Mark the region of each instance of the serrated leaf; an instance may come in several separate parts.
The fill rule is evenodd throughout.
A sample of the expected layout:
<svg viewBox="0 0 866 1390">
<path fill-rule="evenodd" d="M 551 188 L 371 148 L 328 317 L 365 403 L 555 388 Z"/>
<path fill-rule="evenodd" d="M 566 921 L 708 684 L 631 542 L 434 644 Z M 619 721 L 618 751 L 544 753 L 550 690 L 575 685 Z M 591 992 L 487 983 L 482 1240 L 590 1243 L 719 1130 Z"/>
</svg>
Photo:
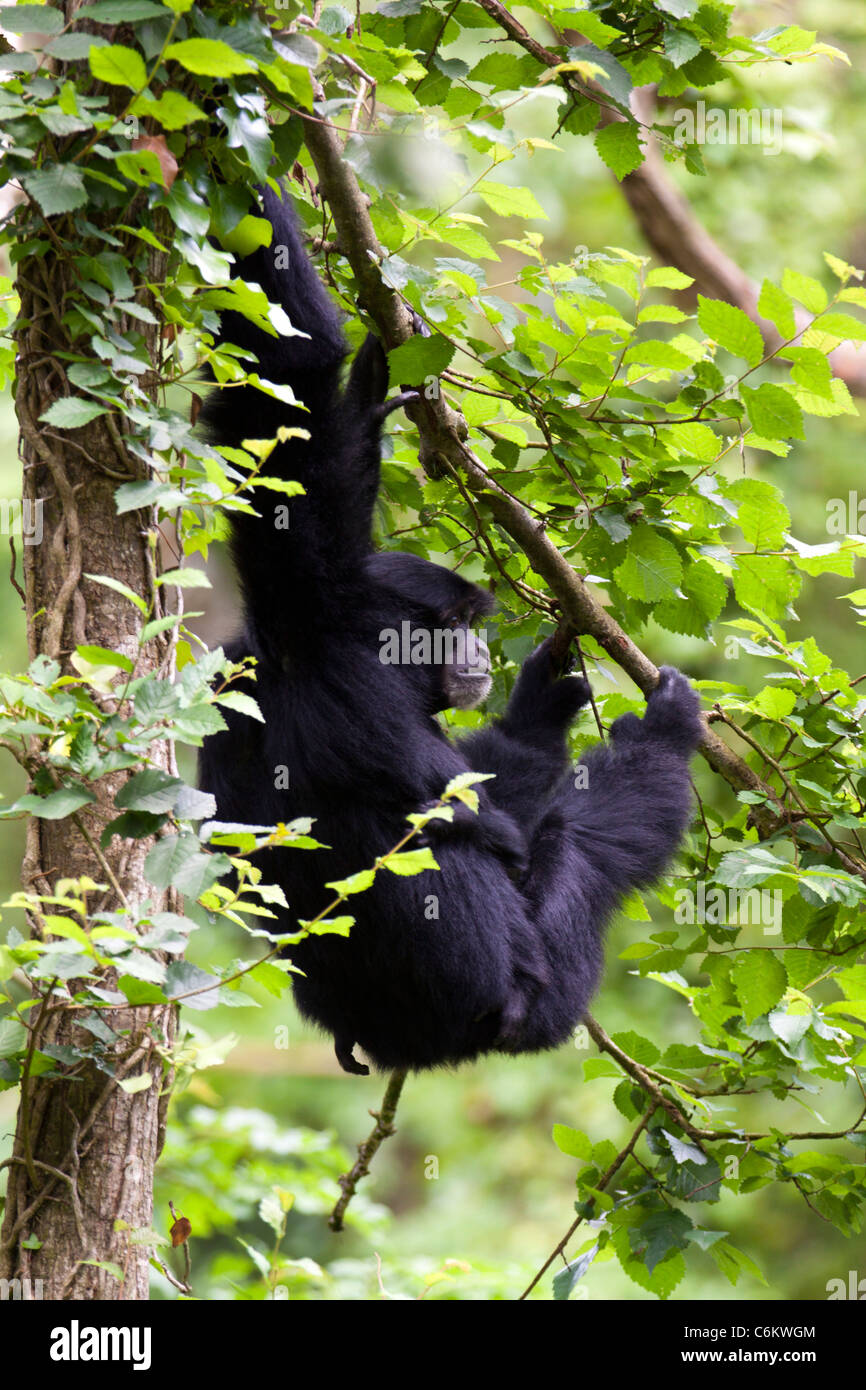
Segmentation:
<svg viewBox="0 0 866 1390">
<path fill-rule="evenodd" d="M 800 406 L 790 393 L 774 383 L 765 383 L 756 389 L 741 386 L 741 395 L 756 433 L 767 439 L 804 438 L 803 415 Z"/>
<path fill-rule="evenodd" d="M 95 0 L 94 4 L 89 4 L 79 9 L 75 16 L 76 21 L 89 20 L 108 25 L 131 23 L 141 20 L 165 17 L 165 8 L 154 0 Z"/>
<path fill-rule="evenodd" d="M 799 591 L 800 585 L 799 577 L 782 556 L 740 555 L 737 559 L 737 566 L 733 576 L 735 594 L 740 603 L 758 616 L 778 620 L 785 617 L 787 606 Z"/>
<path fill-rule="evenodd" d="M 701 328 L 706 335 L 735 356 L 744 358 L 751 366 L 756 366 L 764 354 L 763 340 L 757 327 L 744 311 L 722 300 L 711 299 L 698 295 L 698 320 Z"/>
<path fill-rule="evenodd" d="M 643 524 L 635 528 L 631 535 L 625 560 L 613 573 L 618 585 L 632 597 L 650 602 L 675 598 L 682 576 L 682 563 L 676 550 L 668 540 L 652 527 Z"/>
<path fill-rule="evenodd" d="M 84 577 L 111 589 L 121 594 L 131 602 L 143 613 L 147 613 L 147 604 L 144 599 L 129 588 L 126 584 L 109 576 L 103 576 L 90 573 L 86 573 Z"/>
<path fill-rule="evenodd" d="M 0 8 L 0 26 L 9 33 L 21 34 L 32 33 L 49 34 L 58 33 L 65 25 L 65 17 L 62 11 L 54 7 L 31 4 L 5 5 Z"/>
<path fill-rule="evenodd" d="M 683 290 L 694 284 L 694 278 L 673 267 L 658 267 L 649 271 L 646 278 L 646 288 L 668 288 L 674 290 Z"/>
<path fill-rule="evenodd" d="M 264 723 L 264 717 L 258 704 L 254 698 L 240 691 L 228 691 L 218 697 L 220 705 L 234 710 L 258 721 Z"/>
<path fill-rule="evenodd" d="M 63 165 L 50 165 L 34 172 L 22 175 L 21 181 L 26 191 L 37 202 L 45 216 L 52 216 L 72 211 L 84 206 L 88 200 L 83 174 L 80 168 L 70 163 Z"/>
<path fill-rule="evenodd" d="M 449 364 L 453 357 L 455 349 L 453 344 L 439 333 L 426 338 L 418 334 L 388 353 L 389 380 L 392 386 L 405 383 L 411 386 L 421 385 L 429 377 L 437 377 Z"/>
<path fill-rule="evenodd" d="M 440 868 L 430 848 L 425 846 L 417 849 L 404 851 L 390 856 L 387 860 L 383 861 L 383 866 L 393 873 L 399 876 L 411 876 L 427 870 L 434 870 Z"/>
<path fill-rule="evenodd" d="M 508 185 L 482 179 L 476 186 L 475 190 L 492 211 L 503 216 L 519 216 L 529 219 L 547 218 L 547 215 L 530 189 L 525 187 Z"/>
<path fill-rule="evenodd" d="M 192 38 L 171 44 L 166 50 L 166 58 L 175 60 L 188 71 L 198 75 L 226 77 L 252 71 L 255 67 L 253 60 L 237 51 L 221 40 L 202 38 Z"/>
<path fill-rule="evenodd" d="M 554 1142 L 560 1151 L 570 1156 L 589 1161 L 592 1156 L 592 1144 L 587 1135 L 564 1124 L 554 1124 L 552 1133 Z"/>
<path fill-rule="evenodd" d="M 65 786 L 45 796 L 29 794 L 20 798 L 9 808 L 9 812 L 20 812 L 25 811 L 38 818 L 53 820 L 63 819 L 87 804 L 96 801 L 95 794 L 82 787 Z"/>
<path fill-rule="evenodd" d="M 819 314 L 827 307 L 827 294 L 820 282 L 801 273 L 785 268 L 782 279 L 782 287 L 785 292 L 802 304 L 810 313 Z"/>
<path fill-rule="evenodd" d="M 127 87 L 134 91 L 139 91 L 147 85 L 147 70 L 142 55 L 137 51 L 122 45 L 109 45 L 93 48 L 88 55 L 89 66 L 94 77 L 109 84 Z"/>
<path fill-rule="evenodd" d="M 787 973 L 781 960 L 769 950 L 752 950 L 741 953 L 735 960 L 730 975 L 747 1021 L 751 1023 L 757 1018 L 769 1012 L 782 998 L 787 988 Z"/>
<path fill-rule="evenodd" d="M 148 1090 L 153 1083 L 153 1077 L 151 1073 L 147 1072 L 140 1075 L 132 1077 L 126 1077 L 119 1079 L 118 1084 L 123 1091 L 128 1094 L 136 1094 Z M 122 1277 L 122 1272 L 119 1272 L 119 1277 Z"/>
<path fill-rule="evenodd" d="M 640 143 L 638 127 L 630 121 L 611 121 L 596 132 L 595 139 L 596 149 L 601 159 L 620 181 L 643 163 L 644 152 Z"/>
<path fill-rule="evenodd" d="M 781 720 L 792 712 L 796 704 L 796 693 L 781 686 L 767 686 L 750 701 L 750 707 L 771 721 Z"/>
<path fill-rule="evenodd" d="M 41 421 L 66 429 L 78 428 L 107 413 L 106 407 L 95 401 L 75 396 L 68 396 L 56 400 L 39 417 Z"/>
<path fill-rule="evenodd" d="M 791 299 L 786 293 L 766 278 L 763 282 L 758 302 L 758 312 L 766 319 L 773 323 L 783 339 L 793 338 L 796 333 L 796 325 L 794 309 Z"/>
<path fill-rule="evenodd" d="M 175 803 L 179 789 L 184 785 L 181 779 L 155 768 L 150 768 L 134 775 L 115 794 L 115 804 L 118 808 L 143 811 L 157 814 L 171 810 Z"/>
<path fill-rule="evenodd" d="M 737 504 L 737 522 L 746 541 L 757 550 L 780 549 L 792 520 L 778 488 L 760 479 L 741 478 L 723 487 L 723 491 Z"/>
<path fill-rule="evenodd" d="M 194 568 L 180 568 L 160 574 L 155 582 L 159 585 L 170 585 L 182 588 L 211 587 L 211 583 L 204 571 Z"/>
<path fill-rule="evenodd" d="M 143 97 L 138 98 L 132 109 L 134 115 L 151 117 L 168 130 L 182 129 L 200 120 L 207 120 L 207 114 L 180 92 L 167 90 L 158 99 L 150 100 Z"/>
</svg>

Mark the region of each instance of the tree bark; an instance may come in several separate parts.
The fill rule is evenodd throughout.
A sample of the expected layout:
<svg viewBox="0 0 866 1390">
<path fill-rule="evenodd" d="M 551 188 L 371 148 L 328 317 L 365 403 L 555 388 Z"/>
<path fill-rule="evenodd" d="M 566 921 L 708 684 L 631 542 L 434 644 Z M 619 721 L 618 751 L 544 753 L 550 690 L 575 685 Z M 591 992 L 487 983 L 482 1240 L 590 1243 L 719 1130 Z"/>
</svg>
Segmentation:
<svg viewBox="0 0 866 1390">
<path fill-rule="evenodd" d="M 130 1230 L 151 1227 L 153 1171 L 161 1146 L 170 1077 L 165 1058 L 174 1036 L 175 1009 L 168 1005 L 115 1009 L 106 1016 L 118 1039 L 106 1046 L 102 1070 L 89 1060 L 57 1066 L 55 1074 L 23 1077 L 0 1245 L 0 1278 L 29 1280 L 24 1293 L 49 1299 L 130 1300 L 148 1297 L 148 1249 L 130 1240 Z M 112 576 L 146 598 L 154 592 L 156 552 L 147 544 L 151 517 L 140 511 L 117 515 L 113 493 L 120 482 L 146 476 L 145 465 L 127 449 L 123 421 L 106 415 L 81 428 L 63 432 L 38 420 L 58 397 L 74 394 L 60 354 L 71 346 L 62 317 L 78 293 L 62 241 L 71 228 L 62 218 L 42 220 L 43 236 L 52 242 L 45 256 L 26 256 L 18 264 L 17 282 L 21 300 L 16 401 L 23 468 L 23 498 L 41 522 L 42 543 L 24 545 L 24 582 L 30 658 L 44 655 L 60 662 L 65 674 L 78 675 L 68 662 L 77 644 L 91 644 L 122 652 L 135 663 L 137 675 L 170 670 L 174 646 L 170 632 L 138 648 L 142 615 L 124 596 L 85 577 L 89 574 Z M 149 899 L 153 910 L 179 910 L 174 892 L 160 893 L 146 881 L 142 865 L 154 840 L 113 838 L 104 850 L 99 847 L 103 827 L 118 814 L 112 799 L 129 774 L 117 772 L 90 784 L 97 800 L 62 820 L 31 819 L 22 871 L 23 888 L 35 894 L 53 894 L 59 879 L 89 876 L 100 888 L 87 894 L 88 911 L 120 911 Z M 93 1048 L 93 1035 L 80 1026 L 81 1012 L 48 993 L 27 1015 L 32 1051 L 47 1044 Z M 159 385 L 160 328 L 145 326 L 152 371 L 141 380 L 152 399 Z M 175 773 L 172 743 L 152 744 L 152 764 Z M 154 250 L 145 279 L 164 281 L 167 256 Z M 146 1088 L 129 1095 L 118 1082 L 147 1073 L 152 1078 Z M 108 716 L 118 708 L 117 699 L 92 692 Z M 130 206 L 123 221 L 133 226 L 141 211 Z M 143 283 L 136 298 L 156 309 Z M 39 935 L 38 913 L 30 924 Z"/>
</svg>

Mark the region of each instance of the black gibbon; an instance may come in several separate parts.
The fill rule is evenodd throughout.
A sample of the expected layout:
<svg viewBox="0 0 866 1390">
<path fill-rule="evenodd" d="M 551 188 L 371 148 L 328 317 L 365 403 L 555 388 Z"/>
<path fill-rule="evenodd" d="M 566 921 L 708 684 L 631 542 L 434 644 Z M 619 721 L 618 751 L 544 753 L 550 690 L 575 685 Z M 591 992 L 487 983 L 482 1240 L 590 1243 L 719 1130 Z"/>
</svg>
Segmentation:
<svg viewBox="0 0 866 1390">
<path fill-rule="evenodd" d="M 225 313 L 221 338 L 256 354 L 259 376 L 291 387 L 304 412 L 247 387 L 211 391 L 203 412 L 212 439 L 223 444 L 274 437 L 280 425 L 302 427 L 311 437 L 280 443 L 268 460 L 266 472 L 301 482 L 305 494 L 291 500 L 289 530 L 274 525 L 274 493 L 256 493 L 257 516 L 232 513 L 232 548 L 242 595 L 245 627 L 226 652 L 258 660 L 254 693 L 266 723 L 229 710 L 226 730 L 207 738 L 200 759 L 200 785 L 215 795 L 219 820 L 267 825 L 309 815 L 326 850 L 269 849 L 263 873 L 283 887 L 290 909 L 277 928 L 286 931 L 319 913 L 328 901 L 326 884 L 369 866 L 407 832 L 406 815 L 430 805 L 455 775 L 470 769 L 496 778 L 478 785 L 479 814 L 457 803 L 454 821 L 434 820 L 424 830 L 440 868 L 403 878 L 380 870 L 371 889 L 348 902 L 356 921 L 348 936 L 311 935 L 290 950 L 300 1012 L 333 1035 L 338 1059 L 347 1072 L 368 1072 L 352 1051 L 357 1044 L 376 1068 L 427 1068 L 497 1052 L 534 1052 L 561 1044 L 579 1022 L 600 977 L 605 923 L 624 894 L 659 877 L 676 848 L 690 816 L 689 759 L 702 733 L 697 697 L 681 673 L 666 667 L 641 719 L 629 713 L 612 724 L 610 744 L 589 752 L 579 779 L 568 765 L 566 730 L 590 694 L 583 678 L 557 675 L 549 638 L 525 660 L 503 717 L 464 737 L 450 741 L 435 718 L 444 708 L 473 706 L 489 692 L 489 657 L 483 642 L 454 642 L 438 661 L 402 664 L 380 660 L 385 631 L 466 632 L 492 605 L 487 592 L 444 568 L 407 553 L 374 551 L 370 525 L 379 483 L 380 443 L 388 376 L 385 354 L 375 337 L 367 337 L 342 385 L 346 347 L 337 312 L 305 253 L 290 200 L 266 188 L 263 208 L 274 229 L 272 245 L 242 261 L 237 270 L 284 308 L 297 335 L 271 337 L 237 314 Z M 287 790 L 276 786 L 282 766 L 289 771 Z"/>
</svg>

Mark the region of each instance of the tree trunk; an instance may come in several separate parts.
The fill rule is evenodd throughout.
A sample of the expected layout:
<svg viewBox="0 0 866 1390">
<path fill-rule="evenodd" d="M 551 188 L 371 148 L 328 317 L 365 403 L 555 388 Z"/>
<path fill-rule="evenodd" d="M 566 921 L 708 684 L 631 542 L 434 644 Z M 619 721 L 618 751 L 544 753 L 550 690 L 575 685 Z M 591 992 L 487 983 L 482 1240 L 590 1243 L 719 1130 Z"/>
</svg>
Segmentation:
<svg viewBox="0 0 866 1390">
<path fill-rule="evenodd" d="M 56 1067 L 55 1075 L 24 1076 L 0 1244 L 0 1278 L 30 1280 L 30 1294 L 51 1299 L 145 1299 L 148 1291 L 148 1247 L 130 1241 L 130 1230 L 151 1226 L 153 1169 L 160 1150 L 169 1076 L 164 1060 L 174 1035 L 174 1008 L 164 1005 L 112 1010 L 106 1017 L 119 1037 L 106 1047 L 102 1070 L 88 1060 Z M 72 394 L 59 353 L 71 345 L 61 317 L 77 294 L 60 240 L 47 222 L 42 231 L 52 242 L 45 256 L 26 256 L 17 267 L 22 310 L 18 335 L 19 369 L 16 408 L 20 426 L 25 514 L 41 523 L 42 543 L 24 545 L 24 576 L 30 655 L 55 658 L 70 675 L 69 658 L 78 643 L 92 644 L 123 652 L 136 663 L 136 675 L 170 667 L 174 651 L 169 633 L 138 649 L 141 614 L 124 596 L 85 577 L 88 573 L 111 576 L 147 598 L 154 592 L 154 551 L 148 545 L 149 516 L 140 511 L 117 515 L 113 494 L 119 482 L 146 476 L 145 467 L 126 447 L 122 420 L 106 415 L 77 430 L 61 431 L 38 421 L 41 414 L 57 397 Z M 176 894 L 158 892 L 144 879 L 143 862 L 154 840 L 113 838 L 104 850 L 98 846 L 104 825 L 118 814 L 112 799 L 129 774 L 117 772 L 91 784 L 98 800 L 61 820 L 31 819 L 22 876 L 26 891 L 51 895 L 59 879 L 89 876 L 100 888 L 87 894 L 88 911 L 118 911 L 149 898 L 154 910 L 177 910 Z M 28 1014 L 31 1050 L 49 1044 L 93 1047 L 93 1034 L 80 1027 L 81 1013 L 49 995 Z M 153 373 L 143 384 L 152 398 L 157 388 L 161 328 L 146 328 Z M 173 745 L 153 744 L 153 762 L 174 773 Z M 127 1094 L 118 1081 L 147 1074 L 152 1078 L 146 1089 Z M 166 256 L 153 252 L 148 279 L 164 280 Z M 117 699 L 92 692 L 109 716 L 117 707 Z M 126 221 L 134 225 L 139 212 L 130 207 Z M 154 308 L 143 288 L 137 298 Z"/>
</svg>

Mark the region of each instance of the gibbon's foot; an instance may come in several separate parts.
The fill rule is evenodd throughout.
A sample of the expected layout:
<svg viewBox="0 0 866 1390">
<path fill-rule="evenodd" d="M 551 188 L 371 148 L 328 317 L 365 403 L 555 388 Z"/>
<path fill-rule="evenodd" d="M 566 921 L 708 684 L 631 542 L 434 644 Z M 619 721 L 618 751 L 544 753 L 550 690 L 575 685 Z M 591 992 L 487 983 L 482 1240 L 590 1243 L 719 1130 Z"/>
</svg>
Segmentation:
<svg viewBox="0 0 866 1390">
<path fill-rule="evenodd" d="M 420 398 L 420 393 L 413 389 L 401 390 L 399 395 L 391 398 L 376 408 L 376 415 L 379 420 L 383 420 L 396 410 L 417 402 Z"/>
<path fill-rule="evenodd" d="M 701 741 L 704 731 L 699 698 L 684 675 L 675 668 L 665 666 L 660 668 L 659 681 L 648 697 L 646 713 L 642 719 L 631 713 L 621 716 L 611 727 L 611 737 L 620 743 L 645 739 L 661 742 L 684 754 L 692 752 Z"/>
<path fill-rule="evenodd" d="M 369 1067 L 357 1061 L 353 1054 L 354 1040 L 350 1040 L 346 1035 L 337 1035 L 335 1039 L 335 1053 L 342 1069 L 350 1074 L 367 1076 L 370 1071 Z"/>
<path fill-rule="evenodd" d="M 417 335 L 427 337 L 431 337 L 431 331 L 429 327 L 426 323 L 416 311 L 412 310 L 412 316 L 413 332 Z"/>
</svg>

